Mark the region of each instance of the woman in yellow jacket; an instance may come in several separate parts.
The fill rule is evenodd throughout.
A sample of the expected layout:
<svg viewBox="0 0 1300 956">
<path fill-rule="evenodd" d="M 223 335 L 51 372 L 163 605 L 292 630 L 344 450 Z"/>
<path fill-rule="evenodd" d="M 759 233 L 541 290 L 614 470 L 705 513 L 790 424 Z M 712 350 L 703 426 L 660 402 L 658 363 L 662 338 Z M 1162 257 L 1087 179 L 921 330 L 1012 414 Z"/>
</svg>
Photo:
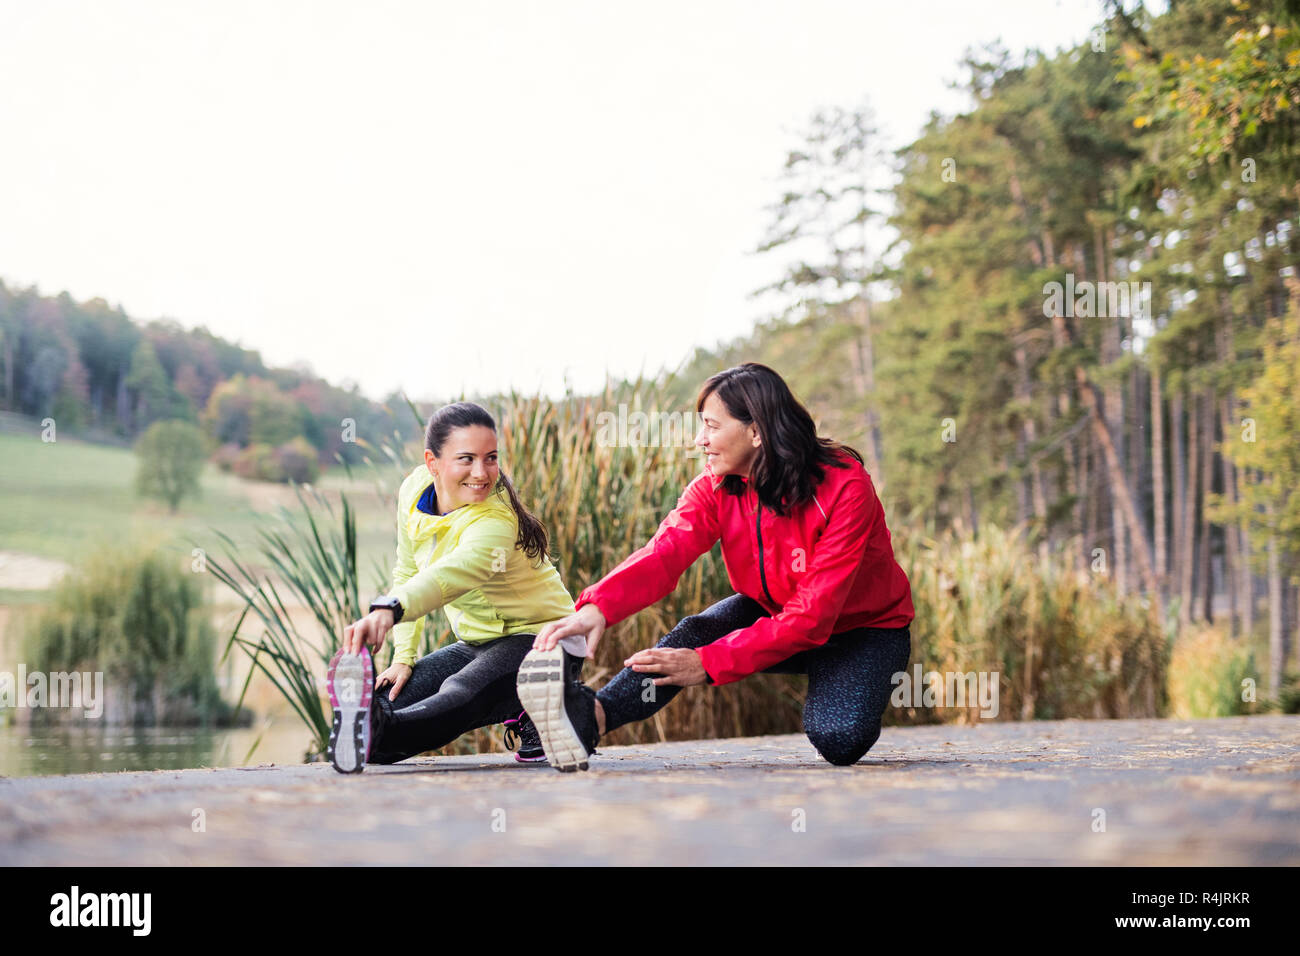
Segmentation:
<svg viewBox="0 0 1300 956">
<path fill-rule="evenodd" d="M 405 478 L 398 495 L 398 542 L 393 589 L 371 605 L 368 615 L 345 629 L 344 644 L 331 663 L 327 681 L 335 714 L 328 753 L 340 772 L 358 772 L 367 763 L 391 763 L 444 745 L 472 729 L 505 721 L 535 746 L 537 760 L 545 759 L 516 694 L 516 674 L 541 625 L 573 613 L 574 603 L 548 557 L 545 527 L 523 505 L 499 465 L 495 422 L 483 407 L 465 402 L 444 406 L 431 416 L 426 426 L 425 461 Z M 425 614 L 442 607 L 458 641 L 416 661 Z M 395 650 L 390 667 L 374 678 L 370 654 L 381 647 L 391 629 Z"/>
</svg>

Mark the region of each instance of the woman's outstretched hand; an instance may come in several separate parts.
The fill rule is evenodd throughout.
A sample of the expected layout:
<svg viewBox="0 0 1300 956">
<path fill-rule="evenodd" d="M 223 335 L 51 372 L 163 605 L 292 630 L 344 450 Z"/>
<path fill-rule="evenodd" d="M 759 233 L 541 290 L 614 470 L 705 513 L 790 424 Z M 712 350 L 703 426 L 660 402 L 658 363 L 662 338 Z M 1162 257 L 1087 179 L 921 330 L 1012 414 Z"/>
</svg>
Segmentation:
<svg viewBox="0 0 1300 956">
<path fill-rule="evenodd" d="M 594 657 L 596 647 L 606 627 L 606 618 L 595 604 L 586 604 L 582 608 L 562 619 L 548 623 L 539 632 L 532 647 L 538 650 L 551 650 L 564 637 L 572 635 L 587 635 L 587 657 Z"/>
<path fill-rule="evenodd" d="M 345 627 L 344 634 L 343 649 L 349 654 L 358 654 L 363 644 L 370 647 L 372 655 L 382 647 L 388 633 L 394 625 L 394 611 L 382 608 L 371 612 L 361 619 Z"/>
<path fill-rule="evenodd" d="M 377 676 L 375 682 L 376 691 L 389 682 L 393 685 L 389 697 L 390 701 L 395 701 L 404 686 L 412 675 L 413 669 L 410 665 L 399 663 L 394 663 Z"/>
<path fill-rule="evenodd" d="M 691 648 L 654 647 L 636 652 L 624 661 L 625 665 L 636 672 L 658 673 L 664 676 L 654 679 L 654 686 L 672 685 L 689 686 L 706 683 L 708 676 L 698 652 Z"/>
</svg>

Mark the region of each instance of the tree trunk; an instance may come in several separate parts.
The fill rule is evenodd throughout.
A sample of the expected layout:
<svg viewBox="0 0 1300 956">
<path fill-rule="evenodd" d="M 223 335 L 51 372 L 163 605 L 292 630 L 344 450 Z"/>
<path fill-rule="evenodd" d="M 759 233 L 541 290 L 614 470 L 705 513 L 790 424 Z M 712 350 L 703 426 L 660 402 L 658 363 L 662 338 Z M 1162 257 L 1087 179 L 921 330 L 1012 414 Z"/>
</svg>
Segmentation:
<svg viewBox="0 0 1300 956">
<path fill-rule="evenodd" d="M 1029 501 L 1028 485 L 1029 479 L 1027 474 L 1021 474 L 1014 484 L 1017 512 L 1016 521 L 1017 525 L 1028 528 L 1034 527 L 1031 521 L 1033 517 Z M 1003 453 L 1003 469 L 1008 474 L 1015 474 L 1017 467 L 1022 467 L 1026 459 L 1026 446 L 1023 426 L 1016 438 L 1016 462 L 1020 464 L 1013 463 L 1009 455 Z"/>
<path fill-rule="evenodd" d="M 1243 515 L 1229 531 L 1236 544 L 1235 554 L 1233 591 L 1236 595 L 1235 604 L 1241 616 L 1241 632 L 1249 639 L 1253 633 L 1255 613 L 1255 577 L 1251 562 L 1251 547 L 1248 518 Z M 1230 490 L 1230 500 L 1235 504 L 1239 503 L 1245 478 L 1244 469 L 1234 463 L 1225 462 L 1224 469 L 1225 494 Z M 1224 442 L 1234 442 L 1242 440 L 1232 389 L 1228 389 L 1224 401 L 1226 412 L 1224 427 Z M 1225 297 L 1223 308 L 1224 318 L 1222 351 L 1224 359 L 1231 364 L 1235 358 L 1235 337 L 1233 313 Z"/>
<path fill-rule="evenodd" d="M 1243 562 L 1240 521 L 1228 520 L 1222 524 L 1224 547 L 1223 583 L 1228 599 L 1229 617 L 1229 635 L 1235 637 L 1244 614 L 1243 602 L 1239 587 L 1240 569 Z M 1216 329 L 1216 358 L 1219 366 L 1231 372 L 1235 367 L 1234 322 L 1230 301 L 1220 292 L 1220 310 L 1222 318 Z M 1230 387 L 1226 388 L 1217 408 L 1223 447 L 1229 449 L 1238 437 L 1233 425 L 1233 410 L 1232 391 Z M 1221 451 L 1219 455 L 1220 471 L 1219 475 L 1223 498 L 1229 508 L 1236 508 L 1239 502 L 1233 465 L 1229 455 Z"/>
<path fill-rule="evenodd" d="M 1274 698 L 1278 697 L 1285 655 L 1285 634 L 1283 613 L 1284 612 L 1280 549 L 1275 535 L 1270 534 L 1268 546 L 1269 638 L 1269 695 Z M 1273 509 L 1271 505 L 1266 505 L 1266 513 L 1271 527 L 1273 523 Z"/>
<path fill-rule="evenodd" d="M 1212 531 L 1207 504 L 1209 496 L 1212 491 L 1214 447 L 1214 397 L 1212 387 L 1207 387 L 1202 400 L 1202 432 L 1200 509 L 1201 541 L 1199 556 L 1200 567 L 1199 572 L 1203 598 L 1203 618 L 1208 622 L 1213 622 L 1213 599 L 1214 591 L 1212 569 Z"/>
<path fill-rule="evenodd" d="M 1079 486 L 1083 510 L 1081 532 L 1083 545 L 1080 556 L 1083 561 L 1092 562 L 1092 550 L 1096 545 L 1101 536 L 1100 527 L 1100 491 L 1094 492 L 1091 477 L 1092 465 L 1095 459 L 1095 441 L 1089 427 L 1086 441 L 1081 443 L 1078 467 L 1080 471 Z"/>
<path fill-rule="evenodd" d="M 1240 602 L 1242 613 L 1242 624 L 1243 632 L 1248 639 L 1253 635 L 1255 612 L 1255 576 L 1252 564 L 1252 543 L 1249 536 L 1249 521 L 1244 515 L 1239 521 L 1238 530 L 1240 549 L 1240 563 L 1238 576 L 1241 590 Z M 1234 485 L 1239 495 L 1245 481 L 1245 469 L 1240 466 L 1234 466 Z M 1234 431 L 1238 428 L 1234 412 Z"/>
<path fill-rule="evenodd" d="M 1081 447 L 1074 438 L 1064 444 L 1064 473 L 1066 488 L 1066 495 L 1073 499 L 1072 518 L 1069 536 L 1082 538 L 1085 532 L 1085 501 L 1089 490 L 1086 455 L 1086 441 Z M 1058 398 L 1061 420 L 1066 420 L 1064 415 L 1068 412 L 1070 402 L 1067 390 L 1062 388 Z M 1075 549 L 1075 568 L 1081 570 L 1085 565 L 1085 558 L 1080 549 Z"/>
<path fill-rule="evenodd" d="M 1172 561 L 1170 569 L 1170 591 L 1180 596 L 1178 619 L 1182 625 L 1187 623 L 1188 602 L 1181 598 L 1183 592 L 1184 550 L 1185 526 L 1184 517 L 1186 505 L 1186 461 L 1183 437 L 1184 401 L 1181 383 L 1171 398 L 1170 430 L 1172 438 L 1172 457 L 1174 484 L 1174 495 L 1172 511 Z"/>
<path fill-rule="evenodd" d="M 1086 508 L 1092 504 L 1086 500 L 1087 475 L 1084 452 L 1077 448 L 1075 441 L 1066 441 L 1063 447 L 1065 494 L 1074 502 L 1072 510 L 1072 524 L 1067 537 L 1077 536 L 1086 543 L 1090 540 L 1088 536 Z M 1053 349 L 1059 352 L 1069 348 L 1074 338 L 1065 315 L 1057 309 L 1050 318 Z M 1072 402 L 1069 387 L 1062 381 L 1056 393 L 1056 413 L 1058 422 L 1070 422 Z M 1044 228 L 1040 234 L 1041 252 L 1045 267 L 1054 268 L 1058 266 L 1053 235 Z M 1087 566 L 1084 549 L 1075 549 L 1075 569 L 1081 569 Z M 1049 204 L 1044 198 L 1040 204 L 1044 215 L 1043 223 L 1051 221 Z"/>
<path fill-rule="evenodd" d="M 1199 426 L 1199 394 L 1193 390 L 1189 395 L 1189 405 L 1186 416 L 1187 424 L 1187 491 L 1184 501 L 1182 551 L 1179 557 L 1181 577 L 1180 596 L 1181 600 L 1180 619 L 1185 623 L 1190 623 L 1194 618 L 1195 559 L 1197 499 L 1197 489 L 1199 474 L 1200 431 Z"/>
<path fill-rule="evenodd" d="M 1225 547 L 1224 584 L 1229 604 L 1229 636 L 1236 636 L 1239 632 L 1238 627 L 1244 614 L 1238 587 L 1239 570 L 1242 560 L 1239 547 L 1239 532 L 1237 522 L 1230 520 L 1222 525 Z M 1238 503 L 1233 467 L 1228 455 L 1220 454 L 1220 477 L 1223 488 L 1223 499 L 1230 508 L 1235 508 Z M 1230 395 L 1226 395 L 1219 403 L 1220 423 L 1224 444 L 1228 445 L 1233 439 L 1231 401 Z"/>
<path fill-rule="evenodd" d="M 1140 363 L 1134 361 L 1130 374 L 1129 390 L 1126 394 L 1126 404 L 1131 411 L 1128 429 L 1130 454 L 1128 473 L 1130 494 L 1137 506 L 1139 514 L 1146 518 L 1148 496 L 1151 492 L 1148 438 L 1149 407 L 1143 396 L 1145 383 L 1143 379 L 1148 373 Z M 1131 316 L 1126 322 L 1127 335 L 1132 343 L 1134 335 Z M 1154 541 L 1153 536 L 1146 541 L 1148 549 L 1153 547 Z"/>
<path fill-rule="evenodd" d="M 972 537 L 978 534 L 978 513 L 975 501 L 972 484 L 967 483 L 963 497 L 965 518 L 969 527 Z"/>
<path fill-rule="evenodd" d="M 1109 431 L 1099 413 L 1095 386 L 1089 381 L 1082 367 L 1076 365 L 1075 372 L 1082 401 L 1092 416 L 1093 431 L 1101 447 L 1102 455 L 1111 485 L 1111 492 L 1120 499 L 1119 503 L 1132 540 L 1143 589 L 1150 594 L 1159 594 L 1155 584 L 1150 555 L 1140 520 L 1128 491 L 1117 453 L 1111 440 Z"/>
<path fill-rule="evenodd" d="M 1164 429 L 1160 374 L 1158 365 L 1153 362 L 1151 368 L 1150 400 L 1151 410 L 1151 452 L 1154 520 L 1153 537 L 1155 552 L 1155 572 L 1158 590 L 1163 597 L 1166 593 L 1168 569 L 1166 508 L 1165 504 Z"/>
<path fill-rule="evenodd" d="M 1111 377 L 1103 387 L 1104 417 L 1127 489 L 1129 482 L 1125 441 L 1123 396 L 1122 383 Z M 1112 531 L 1112 571 L 1117 591 L 1121 595 L 1128 593 L 1128 566 L 1125 527 L 1126 523 L 1118 495 L 1114 494 L 1112 489 L 1110 514 Z M 1102 367 L 1107 367 L 1121 359 L 1120 316 L 1099 317 L 1101 312 L 1108 311 L 1101 303 L 1106 300 L 1099 293 L 1097 313 L 1102 324 L 1100 358 Z M 1107 278 L 1102 229 L 1094 227 L 1096 289 L 1101 290 Z"/>
<path fill-rule="evenodd" d="M 1037 425 L 1030 407 L 1032 391 L 1028 367 L 1027 350 L 1024 344 L 1018 344 L 1014 352 L 1017 369 L 1016 394 L 1025 410 L 1020 432 L 1017 437 L 1018 451 L 1021 463 L 1029 457 L 1028 484 L 1028 495 L 1025 488 L 1025 478 L 1017 483 L 1018 508 L 1023 522 L 1029 511 L 1028 505 L 1032 503 L 1035 533 L 1038 538 L 1038 549 L 1040 555 L 1045 561 L 1054 548 L 1057 537 L 1055 530 L 1047 527 L 1047 508 L 1038 456 L 1034 448 L 1037 441 Z"/>
</svg>

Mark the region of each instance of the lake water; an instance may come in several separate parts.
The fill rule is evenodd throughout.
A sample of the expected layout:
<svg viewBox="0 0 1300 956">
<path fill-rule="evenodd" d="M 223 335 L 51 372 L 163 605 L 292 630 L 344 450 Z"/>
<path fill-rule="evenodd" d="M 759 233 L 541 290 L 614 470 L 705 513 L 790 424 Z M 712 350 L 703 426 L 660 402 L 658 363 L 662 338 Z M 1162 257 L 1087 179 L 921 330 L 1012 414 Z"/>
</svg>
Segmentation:
<svg viewBox="0 0 1300 956">
<path fill-rule="evenodd" d="M 215 730 L 190 727 L 160 727 L 140 728 L 106 724 L 95 720 L 67 722 L 64 726 L 31 726 L 11 713 L 0 712 L 0 776 L 9 777 L 143 770 L 158 770 L 255 765 L 260 763 L 299 764 L 310 743 L 311 735 L 267 679 L 259 671 L 248 686 L 245 704 L 256 715 L 253 727 Z M 0 605 L 0 671 L 15 674 L 23 663 L 19 648 L 22 619 L 43 606 L 35 600 L 16 605 Z M 217 682 L 227 700 L 232 702 L 244 685 L 249 666 L 247 656 L 234 655 L 217 670 Z M 213 607 L 213 620 L 219 634 L 229 633 L 230 606 Z M 296 624 L 305 628 L 304 609 L 291 609 Z M 261 739 L 250 756 L 250 750 L 261 734 Z"/>
<path fill-rule="evenodd" d="M 198 728 L 142 728 L 120 727 L 81 728 L 35 727 L 18 725 L 0 726 L 0 776 L 13 777 L 135 770 L 165 770 L 207 767 L 238 767 L 265 763 L 300 764 L 312 737 L 297 719 L 276 721 L 264 731 L 259 727 L 209 731 Z M 249 755 L 260 734 L 261 739 Z"/>
</svg>

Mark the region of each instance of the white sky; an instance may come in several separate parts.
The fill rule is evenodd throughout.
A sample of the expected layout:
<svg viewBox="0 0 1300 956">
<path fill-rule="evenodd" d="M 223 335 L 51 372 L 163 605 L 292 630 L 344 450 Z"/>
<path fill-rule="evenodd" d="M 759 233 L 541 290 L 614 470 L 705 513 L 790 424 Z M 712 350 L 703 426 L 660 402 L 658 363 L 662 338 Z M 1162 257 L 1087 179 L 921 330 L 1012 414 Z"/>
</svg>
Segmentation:
<svg viewBox="0 0 1300 956">
<path fill-rule="evenodd" d="M 1047 52 L 1083 41 L 1101 17 L 1101 0 L 627 3 L 252 2 L 0 0 L 0 279 L 78 298 L 103 297 L 139 321 L 167 316 L 257 349 L 271 366 L 304 363 L 335 384 L 353 380 L 373 399 L 400 387 L 416 399 L 503 388 L 596 389 L 605 377 L 678 365 L 693 349 L 741 334 L 768 311 L 747 293 L 778 276 L 780 263 L 747 254 L 761 239 L 785 154 L 815 108 L 870 100 L 892 147 L 913 139 L 930 112 L 964 109 L 965 98 L 947 88 L 965 48 L 998 38 L 1015 53 L 1033 45 Z"/>
</svg>

